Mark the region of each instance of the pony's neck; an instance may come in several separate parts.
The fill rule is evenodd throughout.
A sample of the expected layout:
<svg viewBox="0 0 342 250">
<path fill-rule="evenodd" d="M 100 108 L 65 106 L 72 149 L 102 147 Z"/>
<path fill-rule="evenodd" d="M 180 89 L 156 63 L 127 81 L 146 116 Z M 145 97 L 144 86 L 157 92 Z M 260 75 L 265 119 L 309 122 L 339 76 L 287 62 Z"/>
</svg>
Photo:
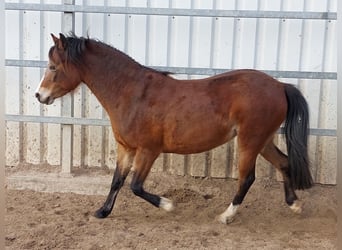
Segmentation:
<svg viewBox="0 0 342 250">
<path fill-rule="evenodd" d="M 91 41 L 87 47 L 88 47 L 85 53 L 85 59 L 87 68 L 85 74 L 86 72 L 86 83 L 90 85 L 96 84 L 100 79 L 101 85 L 106 84 L 114 84 L 114 82 L 123 78 L 127 79 L 136 78 L 137 71 L 145 68 L 131 58 L 120 51 L 105 44 L 95 41 Z"/>
<path fill-rule="evenodd" d="M 148 70 L 128 56 L 116 49 L 102 43 L 94 41 L 91 41 L 87 47 L 87 51 L 84 52 L 85 65 L 83 69 L 83 77 L 82 81 L 86 84 L 105 108 L 108 104 L 108 101 L 118 99 L 117 96 L 120 95 L 120 91 L 124 86 L 137 84 L 141 76 L 139 76 Z"/>
</svg>

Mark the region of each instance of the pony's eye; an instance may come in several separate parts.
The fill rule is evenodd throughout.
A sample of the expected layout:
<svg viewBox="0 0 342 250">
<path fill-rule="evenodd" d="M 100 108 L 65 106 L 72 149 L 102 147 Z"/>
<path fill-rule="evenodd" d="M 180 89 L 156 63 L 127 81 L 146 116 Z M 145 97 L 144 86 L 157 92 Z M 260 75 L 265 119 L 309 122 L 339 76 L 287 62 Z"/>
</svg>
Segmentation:
<svg viewBox="0 0 342 250">
<path fill-rule="evenodd" d="M 56 66 L 52 65 L 48 65 L 50 66 L 48 67 L 50 71 L 56 71 Z"/>
</svg>

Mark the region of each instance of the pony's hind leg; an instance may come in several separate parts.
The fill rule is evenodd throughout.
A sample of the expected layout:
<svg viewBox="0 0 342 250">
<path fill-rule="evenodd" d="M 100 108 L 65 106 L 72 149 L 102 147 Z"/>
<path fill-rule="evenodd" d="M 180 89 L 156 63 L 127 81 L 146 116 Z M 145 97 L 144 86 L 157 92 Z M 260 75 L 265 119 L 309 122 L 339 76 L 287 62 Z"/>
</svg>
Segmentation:
<svg viewBox="0 0 342 250">
<path fill-rule="evenodd" d="M 218 218 L 219 221 L 225 224 L 231 223 L 236 215 L 238 209 L 249 189 L 253 183 L 255 179 L 255 165 L 257 153 L 248 153 L 248 151 L 240 151 L 239 168 L 239 186 L 238 191 L 235 196 L 233 200 L 229 206 Z"/>
<path fill-rule="evenodd" d="M 260 153 L 267 160 L 275 167 L 280 171 L 283 177 L 284 185 L 285 198 L 286 202 L 293 212 L 297 213 L 301 213 L 302 209 L 295 192 L 290 180 L 289 167 L 288 159 L 286 155 L 277 148 L 273 141 L 270 141 L 263 149 Z"/>
<path fill-rule="evenodd" d="M 172 201 L 164 197 L 161 197 L 157 195 L 146 192 L 143 187 L 144 182 L 156 158 L 158 157 L 159 153 L 154 152 L 146 149 L 142 149 L 137 151 L 133 164 L 133 170 L 134 172 L 131 184 L 131 188 L 134 194 L 144 199 L 153 205 L 157 207 L 165 209 L 167 211 L 172 211 L 174 208 Z"/>
<path fill-rule="evenodd" d="M 105 202 L 102 207 L 95 212 L 95 217 L 100 218 L 104 218 L 108 216 L 111 212 L 113 208 L 117 195 L 119 191 L 123 185 L 126 178 L 130 170 L 132 163 L 134 155 L 134 151 L 129 151 L 124 148 L 119 144 L 118 149 L 118 159 L 111 186 L 110 191 Z"/>
</svg>

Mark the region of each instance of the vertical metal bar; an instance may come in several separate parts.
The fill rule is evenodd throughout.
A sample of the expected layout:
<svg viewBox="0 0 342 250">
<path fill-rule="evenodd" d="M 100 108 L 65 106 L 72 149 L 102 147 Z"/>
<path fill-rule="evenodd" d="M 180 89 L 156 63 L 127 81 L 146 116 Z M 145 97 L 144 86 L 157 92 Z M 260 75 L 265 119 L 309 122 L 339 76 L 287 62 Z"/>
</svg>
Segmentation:
<svg viewBox="0 0 342 250">
<path fill-rule="evenodd" d="M 86 145 L 86 127 L 85 125 L 81 125 L 81 137 L 80 160 L 80 166 L 83 167 L 85 166 Z M 86 104 L 87 100 L 86 95 L 87 91 L 84 85 L 82 85 L 81 88 L 81 116 L 82 118 L 86 117 Z"/>
<path fill-rule="evenodd" d="M 232 178 L 236 178 L 237 176 L 236 169 L 237 169 L 236 165 L 238 161 L 238 155 L 236 151 L 237 149 L 237 144 L 236 139 L 234 139 L 230 142 L 229 143 L 229 154 L 232 156 L 231 159 L 227 172 L 228 172 L 228 176 Z M 237 29 L 237 20 L 238 19 L 234 18 L 234 24 L 232 48 L 231 60 L 231 64 L 230 68 L 233 69 L 235 68 L 235 60 L 236 52 L 235 54 L 236 49 L 237 37 L 236 39 Z M 238 7 L 238 0 L 235 0 L 235 9 L 239 8 Z"/>
<path fill-rule="evenodd" d="M 6 142 L 5 135 L 5 122 L 3 118 L 5 113 L 5 90 L 4 92 L 5 86 L 5 36 L 3 35 L 0 38 L 0 87 L 3 91 L 0 91 L 0 98 L 1 102 L 0 107 L 0 163 L 0 181 L 1 185 L 0 190 L 0 238 L 1 236 L 0 245 L 0 249 L 5 249 L 5 214 L 4 216 L 5 210 L 5 189 L 4 185 L 5 181 L 5 146 Z M 5 5 L 4 1 L 0 1 L 0 34 L 6 34 L 5 33 Z"/>
<path fill-rule="evenodd" d="M 128 52 L 128 48 L 129 34 L 129 20 L 130 16 L 131 15 L 127 14 L 125 16 L 125 31 L 124 38 L 125 36 L 124 48 L 124 52 L 126 53 Z M 130 0 L 126 0 L 126 5 L 124 6 L 129 7 L 130 5 Z"/>
<path fill-rule="evenodd" d="M 19 126 L 19 163 L 23 163 L 24 161 L 24 153 L 26 150 L 26 145 L 27 145 L 25 137 L 24 128 L 24 123 L 20 121 Z M 24 108 L 23 83 L 23 67 L 19 67 L 19 94 L 18 92 L 19 100 L 19 114 L 22 115 L 24 114 Z M 19 60 L 22 61 L 23 59 L 23 33 L 24 35 L 23 28 L 23 11 L 19 11 Z M 20 0 L 19 2 L 20 4 L 24 1 Z"/>
<path fill-rule="evenodd" d="M 280 64 L 280 58 L 281 52 L 282 40 L 283 34 L 282 36 L 283 28 L 283 19 L 279 19 L 278 24 L 278 30 L 277 45 L 276 60 L 276 64 L 275 69 L 278 70 L 279 70 Z M 281 1 L 280 11 L 284 11 L 285 1 Z M 281 180 L 282 180 L 282 176 L 277 170 L 276 175 L 276 179 Z M 278 141 L 278 146 L 279 144 L 279 140 Z M 279 138 L 279 136 L 277 137 Z"/>
<path fill-rule="evenodd" d="M 306 31 L 306 20 L 304 19 L 301 20 L 302 25 L 301 30 L 301 38 L 300 49 L 299 66 L 299 70 L 302 71 L 303 67 L 302 68 L 304 53 L 304 34 Z M 303 11 L 306 11 L 307 7 L 307 1 L 304 1 L 303 6 Z M 302 82 L 302 80 L 298 80 L 298 81 L 299 86 Z"/>
<path fill-rule="evenodd" d="M 279 19 L 278 32 L 278 36 L 277 49 L 277 53 L 276 58 L 277 56 L 276 65 L 276 70 L 279 70 L 280 61 L 280 57 L 282 41 L 282 33 L 283 27 L 282 29 L 283 25 L 282 24 L 283 20 L 281 19 Z M 281 4 L 280 11 L 283 11 L 284 7 L 284 2 L 286 1 L 282 1 Z"/>
<path fill-rule="evenodd" d="M 168 24 L 167 31 L 168 29 L 167 36 L 167 43 L 166 62 L 166 66 L 170 66 L 171 64 L 171 55 L 170 57 L 171 51 L 171 37 L 173 29 L 172 20 L 175 17 L 169 16 L 168 17 Z M 164 159 L 164 166 L 166 166 L 166 168 L 171 169 L 172 165 L 172 163 L 171 161 L 173 156 L 170 154 L 165 154 Z M 169 8 L 172 8 L 172 4 L 173 0 L 169 0 Z"/>
<path fill-rule="evenodd" d="M 337 171 L 337 186 L 338 188 L 337 197 L 339 209 L 341 209 L 342 199 L 341 185 L 342 181 L 342 153 L 341 155 L 342 149 L 342 108 L 337 108 L 337 165 L 336 163 Z M 337 45 L 337 71 L 339 76 L 337 81 L 337 107 L 341 107 L 342 107 L 342 98 L 340 98 L 342 95 L 342 79 L 340 76 L 342 76 L 342 47 Z M 342 232 L 341 228 L 342 226 L 341 219 L 338 219 L 338 232 L 337 239 L 338 237 L 337 246 L 342 246 Z M 337 23 L 337 27 L 342 27 L 342 5 L 338 4 Z M 337 31 L 337 43 L 338 45 L 342 44 L 342 33 Z"/>
<path fill-rule="evenodd" d="M 214 67 L 214 54 L 216 39 L 215 40 L 216 28 L 216 20 L 218 20 L 214 17 L 212 17 L 211 33 L 210 50 L 210 60 L 209 67 L 212 68 Z M 213 0 L 212 9 L 216 10 L 217 6 L 217 0 Z"/>
<path fill-rule="evenodd" d="M 165 66 L 170 66 L 171 64 L 171 55 L 170 57 L 171 49 L 171 35 L 173 30 L 172 21 L 173 17 L 171 16 L 169 16 L 168 19 L 168 25 L 167 42 L 167 65 Z M 169 8 L 172 8 L 172 0 L 169 0 Z"/>
<path fill-rule="evenodd" d="M 171 51 L 171 43 L 172 27 L 172 19 L 175 17 L 169 16 L 168 15 L 167 38 L 167 42 L 166 61 L 166 65 L 167 67 L 171 65 L 171 55 L 170 57 Z M 170 154 L 164 154 L 164 165 L 166 169 L 171 169 L 172 166 L 172 162 L 171 161 L 173 156 Z M 169 8 L 172 8 L 172 0 L 169 0 L 168 5 Z"/>
<path fill-rule="evenodd" d="M 258 158 L 257 161 L 262 162 L 263 165 L 265 165 L 265 167 L 259 168 L 256 169 L 256 175 L 258 178 L 259 174 L 262 176 L 274 177 L 275 172 L 275 168 L 272 167 L 272 163 L 271 165 L 268 161 L 266 161 L 262 158 Z M 257 69 L 258 68 L 258 64 L 259 52 L 262 51 L 258 49 L 257 46 L 260 41 L 260 18 L 257 18 L 256 21 L 256 28 L 254 44 L 255 44 L 254 53 L 254 58 L 253 65 L 254 69 Z M 263 0 L 258 0 L 257 6 L 257 10 L 260 11 L 261 7 L 261 1 Z"/>
<path fill-rule="evenodd" d="M 108 128 L 104 126 L 102 126 L 101 129 L 102 134 L 101 149 L 101 167 L 105 167 L 106 163 L 106 155 L 108 152 L 108 143 L 107 145 L 108 138 L 107 140 L 108 135 L 107 130 Z M 103 14 L 104 19 L 103 22 L 103 40 L 106 42 L 108 38 L 107 34 L 108 24 L 107 18 L 107 14 Z M 103 107 L 101 107 L 102 111 L 102 119 L 105 119 L 106 117 L 106 112 Z M 108 1 L 106 0 L 104 2 L 104 4 L 107 8 L 108 4 Z"/>
<path fill-rule="evenodd" d="M 62 135 L 62 139 L 61 162 L 62 168 L 61 173 L 67 175 L 71 174 L 71 170 L 73 163 L 73 125 L 61 124 Z M 72 93 L 71 95 L 63 96 L 61 104 L 62 104 L 61 111 L 62 116 L 69 117 L 74 117 L 74 106 L 73 108 L 74 100 Z M 62 22 L 62 28 L 64 33 L 70 32 L 75 30 L 75 14 L 68 12 L 64 12 Z M 72 0 L 63 0 L 63 3 L 69 5 L 74 5 L 76 1 Z"/>
<path fill-rule="evenodd" d="M 210 50 L 210 56 L 209 67 L 212 68 L 214 67 L 214 56 L 216 40 L 216 22 L 217 18 L 213 17 L 211 19 L 211 31 Z M 206 152 L 206 160 L 205 175 L 208 177 L 210 177 L 212 172 L 211 170 L 211 166 L 212 162 L 211 160 L 213 155 L 213 150 L 209 150 L 211 151 Z M 217 0 L 213 0 L 212 5 L 212 9 L 216 10 L 217 6 Z"/>
<path fill-rule="evenodd" d="M 188 18 L 190 19 L 189 28 L 189 33 L 188 52 L 188 67 L 191 67 L 192 65 L 192 48 L 191 50 L 193 43 L 193 28 L 194 18 L 195 17 L 191 16 Z M 184 172 L 186 175 L 191 174 L 190 171 L 191 167 L 190 165 L 191 155 L 185 155 L 184 158 Z M 194 0 L 191 0 L 191 5 L 190 9 L 194 9 Z M 187 75 L 187 79 L 191 79 L 191 75 Z"/>
<path fill-rule="evenodd" d="M 151 26 L 151 17 L 150 15 L 146 15 L 146 26 L 145 49 L 145 65 L 150 65 L 150 46 Z M 164 156 L 164 154 L 160 154 L 158 158 L 155 160 L 154 165 L 154 169 L 158 171 L 165 171 Z M 151 0 L 147 0 L 146 2 L 146 6 L 147 8 L 151 8 Z"/>
<path fill-rule="evenodd" d="M 303 64 L 305 60 L 305 49 L 306 47 L 304 43 L 304 36 L 307 32 L 307 22 L 304 18 L 301 21 L 301 39 L 300 46 L 299 67 L 299 71 L 303 71 Z M 315 140 L 316 142 L 313 147 L 315 147 L 315 151 L 314 155 L 315 161 L 314 159 L 315 164 L 311 164 L 310 168 L 311 168 L 312 175 L 315 182 L 317 180 L 317 176 L 318 164 L 321 153 L 320 155 L 319 150 L 319 141 L 320 141 L 318 137 L 317 136 Z M 304 90 L 304 82 L 307 80 L 299 79 L 297 81 L 298 88 L 302 91 Z M 307 1 L 303 1 L 303 11 L 307 11 L 308 7 Z M 320 119 L 318 114 L 318 123 Z M 321 102 L 320 99 L 319 102 Z M 321 88 L 320 91 L 321 93 Z"/>
<path fill-rule="evenodd" d="M 85 158 L 86 160 L 87 144 L 87 137 L 88 139 L 87 130 L 87 126 L 83 125 L 81 125 L 81 153 L 80 151 L 81 156 L 80 161 L 80 165 L 81 167 L 85 167 L 86 163 Z M 85 85 L 81 85 L 81 101 L 82 105 L 81 110 L 81 117 L 86 117 L 86 111 L 88 104 L 88 98 L 86 97 L 88 90 Z M 82 34 L 84 35 L 88 33 L 87 28 L 85 24 L 87 21 L 87 13 L 82 13 Z M 87 0 L 84 0 L 82 4 L 87 5 Z"/>
<path fill-rule="evenodd" d="M 46 146 L 45 133 L 45 129 L 46 125 L 42 123 L 40 123 L 40 163 L 43 163 L 45 157 L 46 149 L 45 144 Z M 43 47 L 44 42 L 44 38 L 43 33 L 44 35 L 44 28 L 43 30 L 44 25 L 41 24 L 44 23 L 44 13 L 42 10 L 40 13 L 40 60 L 43 61 L 44 59 L 44 55 L 43 57 L 44 51 L 44 45 Z M 40 104 L 40 116 L 44 116 L 44 111 L 43 104 Z M 40 74 L 42 77 L 44 70 L 43 68 L 40 68 Z M 40 0 L 40 4 L 44 4 L 44 0 Z"/>
<path fill-rule="evenodd" d="M 319 96 L 318 117 L 318 128 L 324 127 L 324 116 L 325 116 L 327 112 L 325 102 L 321 100 L 327 99 L 326 98 L 327 94 L 327 85 L 325 88 L 324 80 L 320 80 L 320 92 Z M 320 162 L 321 162 L 322 154 L 324 150 L 323 145 L 324 141 L 323 143 L 324 138 L 317 135 L 316 140 L 316 151 L 315 158 L 316 166 L 314 170 L 313 176 L 315 181 L 320 182 L 319 178 L 322 171 L 323 167 L 318 167 Z M 326 19 L 325 23 L 325 27 L 323 37 L 323 46 L 322 65 L 322 69 L 320 70 L 324 71 L 326 66 L 327 41 L 328 36 L 327 33 L 328 27 L 328 22 Z M 327 3 L 326 9 L 329 10 L 330 4 L 330 0 L 328 0 Z"/>
<path fill-rule="evenodd" d="M 191 67 L 192 65 L 192 48 L 191 50 L 193 43 L 193 33 L 194 17 L 192 16 L 190 16 L 189 33 L 188 51 L 188 67 Z M 194 9 L 194 0 L 191 0 L 191 5 L 190 9 Z M 188 74 L 187 78 L 189 79 L 191 78 Z"/>
<path fill-rule="evenodd" d="M 145 65 L 149 65 L 150 62 L 149 61 L 150 57 L 149 59 L 150 54 L 149 52 L 150 36 L 150 15 L 147 15 L 146 18 L 146 29 L 145 52 Z M 150 0 L 147 0 L 147 8 L 150 8 L 151 6 Z"/>
<path fill-rule="evenodd" d="M 253 67 L 256 68 L 257 68 L 257 63 L 259 55 L 259 50 L 257 49 L 257 45 L 259 40 L 260 34 L 259 36 L 260 30 L 260 20 L 258 17 L 256 20 L 256 25 L 255 42 L 254 56 Z M 261 5 L 261 0 L 258 0 L 258 4 L 257 8 L 259 12 Z"/>
<path fill-rule="evenodd" d="M 231 69 L 234 69 L 235 67 L 235 60 L 236 52 L 235 54 L 236 48 L 236 43 L 237 37 L 236 39 L 237 29 L 237 20 L 239 19 L 235 18 L 234 19 L 234 28 L 233 35 L 232 52 L 231 65 Z M 237 9 L 238 5 L 238 0 L 235 0 L 235 9 Z"/>
</svg>

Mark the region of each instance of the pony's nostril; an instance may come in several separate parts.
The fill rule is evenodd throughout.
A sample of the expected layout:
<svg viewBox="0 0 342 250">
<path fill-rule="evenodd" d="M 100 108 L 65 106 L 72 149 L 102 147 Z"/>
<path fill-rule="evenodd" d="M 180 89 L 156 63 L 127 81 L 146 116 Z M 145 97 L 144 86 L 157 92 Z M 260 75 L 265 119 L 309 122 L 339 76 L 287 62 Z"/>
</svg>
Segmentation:
<svg viewBox="0 0 342 250">
<path fill-rule="evenodd" d="M 37 91 L 35 94 L 35 97 L 39 99 L 40 95 Z"/>
</svg>

